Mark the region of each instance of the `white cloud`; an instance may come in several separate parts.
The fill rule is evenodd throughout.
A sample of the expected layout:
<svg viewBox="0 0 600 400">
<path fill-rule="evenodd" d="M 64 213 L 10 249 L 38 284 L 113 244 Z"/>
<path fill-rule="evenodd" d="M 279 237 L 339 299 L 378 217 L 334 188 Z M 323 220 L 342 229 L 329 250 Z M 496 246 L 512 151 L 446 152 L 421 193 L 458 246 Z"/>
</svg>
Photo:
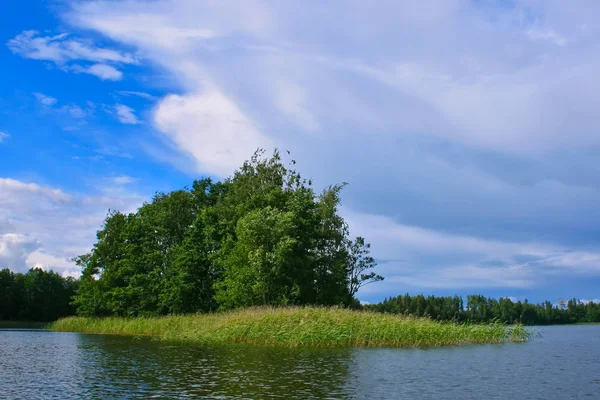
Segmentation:
<svg viewBox="0 0 600 400">
<path fill-rule="evenodd" d="M 471 236 L 448 234 L 434 230 L 397 223 L 389 217 L 381 215 L 367 214 L 343 210 L 343 215 L 356 235 L 364 236 L 377 243 L 381 243 L 384 249 L 389 249 L 392 253 L 379 255 L 385 258 L 393 258 L 396 253 L 394 246 L 400 244 L 404 247 L 412 249 L 419 252 L 452 254 L 454 252 L 463 253 L 467 252 L 497 258 L 508 259 L 515 254 L 523 254 L 533 256 L 541 256 L 547 254 L 547 250 L 539 245 L 506 242 L 483 239 Z"/>
<path fill-rule="evenodd" d="M 78 65 L 73 65 L 70 69 L 78 73 L 84 73 L 93 75 L 103 80 L 117 81 L 122 79 L 123 73 L 114 67 L 106 64 L 94 64 L 88 67 L 82 67 Z"/>
<path fill-rule="evenodd" d="M 547 29 L 532 27 L 526 33 L 528 37 L 532 40 L 536 41 L 540 40 L 543 41 L 549 41 L 558 46 L 564 46 L 568 44 L 569 40 L 551 29 Z"/>
<path fill-rule="evenodd" d="M 73 4 L 73 10 L 66 17 L 75 24 L 102 31 L 115 40 L 124 40 L 135 45 L 150 45 L 163 51 L 182 53 L 189 51 L 199 43 L 207 44 L 216 38 L 238 34 L 249 34 L 262 35 L 269 32 L 274 22 L 268 6 L 259 1 L 251 1 L 241 8 L 237 1 L 230 0 L 211 3 L 183 0 L 167 0 L 162 2 L 144 3 L 136 1 L 114 7 L 109 3 L 100 1 Z M 144 13 L 139 13 L 140 6 L 144 6 Z M 130 19 L 135 15 L 135 20 Z"/>
<path fill-rule="evenodd" d="M 582 6 L 572 2 L 519 0 L 498 8 L 494 2 L 469 2 L 464 0 L 379 2 L 374 4 L 358 1 L 329 3 L 237 1 L 203 2 L 184 0 L 114 2 L 97 0 L 73 3 L 73 9 L 64 15 L 65 21 L 83 29 L 92 29 L 115 41 L 133 48 L 172 77 L 173 94 L 159 100 L 153 115 L 155 126 L 180 154 L 165 156 L 162 147 L 151 150 L 158 158 L 207 173 L 227 175 L 260 146 L 290 148 L 319 179 L 350 180 L 358 184 L 349 197 L 354 205 L 395 216 L 347 214 L 353 228 L 368 238 L 378 259 L 395 260 L 379 264 L 388 280 L 364 289 L 380 291 L 383 284 L 396 290 L 399 284 L 441 288 L 476 287 L 524 288 L 539 285 L 552 276 L 598 276 L 598 250 L 591 245 L 565 246 L 546 237 L 568 231 L 576 237 L 588 237 L 597 227 L 598 181 L 600 171 L 595 162 L 600 145 L 597 133 L 600 84 L 595 79 L 600 63 L 597 50 L 598 32 L 594 18 L 600 11 L 600 3 L 588 1 Z M 44 47 L 46 61 L 59 59 L 51 45 Z M 128 63 L 94 59 L 93 63 L 124 64 Z M 318 131 L 319 135 L 305 135 L 304 131 Z M 47 42 L 71 40 L 64 36 Z"/>
<path fill-rule="evenodd" d="M 117 185 L 125 185 L 130 184 L 136 181 L 136 179 L 127 175 L 121 175 L 110 178 L 111 182 Z"/>
<path fill-rule="evenodd" d="M 259 147 L 270 147 L 273 143 L 258 127 L 241 106 L 229 97 L 212 76 L 207 73 L 197 61 L 193 48 L 199 45 L 209 47 L 213 39 L 238 32 L 259 34 L 266 32 L 271 24 L 266 7 L 256 4 L 253 10 L 242 10 L 238 13 L 234 4 L 211 4 L 206 7 L 199 3 L 189 2 L 184 5 L 194 8 L 194 12 L 185 11 L 194 17 L 183 23 L 178 19 L 185 16 L 175 2 L 145 4 L 149 10 L 143 15 L 138 14 L 133 26 L 131 22 L 132 15 L 115 8 L 115 14 L 102 3 L 79 4 L 69 16 L 72 21 L 99 29 L 114 39 L 138 46 L 143 53 L 172 72 L 186 87 L 186 94 L 166 96 L 157 106 L 154 116 L 156 126 L 170 143 L 194 158 L 200 171 L 220 175 L 229 174 Z M 198 13 L 205 8 L 204 20 L 209 26 L 198 29 Z M 225 12 L 229 10 L 239 15 L 233 17 Z M 296 103 L 294 112 L 298 112 L 298 99 L 293 99 Z M 140 4 L 131 3 L 132 11 Z M 92 16 L 88 11 L 99 12 Z"/>
<path fill-rule="evenodd" d="M 600 299 L 580 299 L 581 302 L 585 304 L 591 303 L 600 304 Z"/>
<path fill-rule="evenodd" d="M 268 3 L 253 1 L 240 5 L 236 2 L 208 3 L 182 0 L 147 3 L 139 1 L 118 3 L 99 1 L 76 3 L 66 19 L 77 26 L 95 30 L 114 40 L 138 48 L 141 53 L 170 72 L 184 92 L 182 98 L 189 99 L 219 94 L 250 122 L 260 137 L 251 147 L 280 141 L 271 135 L 278 133 L 287 143 L 304 140 L 293 136 L 290 126 L 306 131 L 321 131 L 331 135 L 341 131 L 376 135 L 393 134 L 400 139 L 409 134 L 435 135 L 463 145 L 512 154 L 538 155 L 560 147 L 600 146 L 593 121 L 600 103 L 595 94 L 600 88 L 593 84 L 600 58 L 592 57 L 591 41 L 585 43 L 581 25 L 593 26 L 590 14 L 566 5 L 515 2 L 514 6 L 499 8 L 453 0 L 434 7 L 427 2 L 381 2 L 374 8 L 355 0 L 350 7 L 334 2 L 325 7 L 296 2 Z M 202 152 L 187 149 L 183 140 L 190 124 L 182 123 L 174 131 L 164 132 L 185 152 L 193 155 L 200 166 L 216 162 Z M 583 47 L 564 46 L 548 49 L 544 42 L 566 43 L 571 44 L 580 40 Z M 564 47 L 573 48 L 573 57 L 566 57 L 559 51 Z M 536 14 L 532 20 L 523 17 L 527 12 Z M 563 133 L 568 130 L 571 140 L 565 141 Z M 174 98 L 166 98 L 165 104 L 172 104 Z M 228 168 L 216 165 L 212 170 Z M 238 151 L 248 151 L 242 144 Z"/>
<path fill-rule="evenodd" d="M 133 96 L 137 96 L 148 100 L 152 100 L 155 99 L 155 96 L 145 92 L 135 91 L 119 91 L 118 93 L 122 95 L 129 96 L 129 95 Z"/>
<path fill-rule="evenodd" d="M 97 47 L 92 42 L 70 38 L 69 34 L 65 33 L 53 36 L 44 36 L 34 29 L 23 32 L 7 42 L 8 48 L 14 53 L 26 58 L 53 62 L 63 70 L 94 75 L 104 80 L 122 80 L 122 72 L 110 64 L 137 64 L 138 60 L 132 54 L 111 49 Z M 69 65 L 73 61 L 90 62 L 93 64 L 82 66 L 77 64 Z"/>
<path fill-rule="evenodd" d="M 73 263 L 69 261 L 74 256 L 88 252 L 95 241 L 95 232 L 100 228 L 108 210 L 113 209 L 129 212 L 134 211 L 145 200 L 138 195 L 124 191 L 107 194 L 85 195 L 77 193 L 67 193 L 59 189 L 34 183 L 28 183 L 8 178 L 0 178 L 0 268 L 5 267 L 22 272 L 34 266 L 50 269 L 71 276 L 78 272 Z"/>
<path fill-rule="evenodd" d="M 40 245 L 38 241 L 35 238 L 25 235 L 13 233 L 8 233 L 0 235 L 0 268 L 4 268 L 7 267 L 14 270 L 19 271 L 27 270 L 26 260 L 29 254 L 36 250 Z"/>
<path fill-rule="evenodd" d="M 34 30 L 25 31 L 8 41 L 7 45 L 12 52 L 27 58 L 49 61 L 53 61 L 57 64 L 62 64 L 74 60 L 82 60 L 96 62 L 111 62 L 129 64 L 137 63 L 136 59 L 133 55 L 110 49 L 100 48 L 88 43 L 75 39 L 69 39 L 69 35 L 65 33 L 53 36 L 41 36 L 40 33 Z"/>
<path fill-rule="evenodd" d="M 297 84 L 290 82 L 281 81 L 277 86 L 276 93 L 276 104 L 279 109 L 293 121 L 308 131 L 314 131 L 318 129 L 318 124 L 314 116 L 309 110 L 308 106 L 309 102 L 308 94 L 306 89 Z"/>
<path fill-rule="evenodd" d="M 67 108 L 68 112 L 72 117 L 78 119 L 82 119 L 84 118 L 89 114 L 79 106 L 73 105 L 75 106 L 70 106 Z"/>
<path fill-rule="evenodd" d="M 49 96 L 43 94 L 38 92 L 36 92 L 32 94 L 34 95 L 34 96 L 42 105 L 47 106 L 52 106 L 56 104 L 58 100 L 56 98 Z"/>
<path fill-rule="evenodd" d="M 73 269 L 73 262 L 69 258 L 48 254 L 45 250 L 41 249 L 36 249 L 36 250 L 28 254 L 26 258 L 26 264 L 31 267 L 40 268 L 46 270 L 52 269 L 58 271 L 64 271 L 69 269 Z"/>
<path fill-rule="evenodd" d="M 403 284 L 421 288 L 447 289 L 468 288 L 478 289 L 485 288 L 531 288 L 544 283 L 546 278 L 566 273 L 570 276 L 600 276 L 600 250 L 592 251 L 568 251 L 554 244 L 530 242 L 526 243 L 492 240 L 470 236 L 452 234 L 398 223 L 388 217 L 354 212 L 344 208 L 342 212 L 351 229 L 352 234 L 366 237 L 373 244 L 372 254 L 376 259 L 381 260 L 379 268 L 387 280 L 376 288 L 365 288 L 363 293 Z"/>
<path fill-rule="evenodd" d="M 259 147 L 271 147 L 271 142 L 260 133 L 252 121 L 247 118 L 237 106 L 220 92 L 210 90 L 200 94 L 180 96 L 171 94 L 159 103 L 154 116 L 157 128 L 166 134 L 169 138 L 180 150 L 193 156 L 197 161 L 199 170 L 225 177 L 232 172 Z"/>
<path fill-rule="evenodd" d="M 133 109 L 125 105 L 121 104 L 115 104 L 115 108 L 117 115 L 117 117 L 121 123 L 126 124 L 136 124 L 141 123 L 136 116 Z"/>
<path fill-rule="evenodd" d="M 55 203 L 64 203 L 72 201 L 72 197 L 59 189 L 41 185 L 34 183 L 27 183 L 9 178 L 0 178 L 0 206 L 4 206 L 6 207 L 20 204 L 19 197 L 22 196 L 30 196 L 32 201 L 36 201 L 41 205 L 47 204 L 45 200 Z"/>
<path fill-rule="evenodd" d="M 4 132 L 0 131 L 0 143 L 5 142 L 3 141 L 7 139 L 11 136 L 10 135 Z"/>
<path fill-rule="evenodd" d="M 1 217 L 0 215 L 0 234 L 14 232 L 14 226 L 7 217 Z"/>
</svg>

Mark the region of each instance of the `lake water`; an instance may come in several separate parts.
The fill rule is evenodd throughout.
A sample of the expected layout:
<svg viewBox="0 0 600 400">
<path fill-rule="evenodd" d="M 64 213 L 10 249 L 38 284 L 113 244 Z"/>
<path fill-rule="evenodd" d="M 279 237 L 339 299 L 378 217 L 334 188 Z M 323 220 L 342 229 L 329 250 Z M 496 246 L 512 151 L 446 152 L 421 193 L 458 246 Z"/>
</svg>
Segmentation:
<svg viewBox="0 0 600 400">
<path fill-rule="evenodd" d="M 146 339 L 101 335 L 89 335 L 29 330 L 0 330 L 0 399 L 86 399 L 171 398 L 260 399 L 272 398 L 293 399 L 583 399 L 600 399 L 600 325 L 582 326 L 538 327 L 532 329 L 538 334 L 526 344 L 485 345 L 423 349 L 383 349 L 295 350 L 262 348 L 243 346 L 220 347 L 182 346 Z"/>
</svg>

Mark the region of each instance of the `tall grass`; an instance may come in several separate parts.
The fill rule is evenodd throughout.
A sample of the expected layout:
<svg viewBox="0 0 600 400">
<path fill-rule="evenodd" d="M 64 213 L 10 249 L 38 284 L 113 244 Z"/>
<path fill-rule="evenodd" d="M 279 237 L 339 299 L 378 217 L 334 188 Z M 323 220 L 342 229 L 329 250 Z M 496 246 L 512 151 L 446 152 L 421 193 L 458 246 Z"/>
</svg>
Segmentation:
<svg viewBox="0 0 600 400">
<path fill-rule="evenodd" d="M 520 325 L 509 327 L 497 323 L 485 325 L 446 323 L 423 318 L 414 318 L 370 312 L 352 311 L 346 309 L 305 307 L 301 308 L 252 308 L 216 314 L 157 317 L 153 318 L 93 318 L 71 317 L 60 320 L 49 326 L 52 330 L 73 332 L 153 336 L 164 340 L 210 344 L 244 343 L 273 346 L 298 347 L 302 346 L 319 347 L 345 347 L 349 346 L 376 347 L 380 346 L 391 347 L 436 346 L 487 343 L 521 342 L 529 338 L 529 332 Z"/>
</svg>

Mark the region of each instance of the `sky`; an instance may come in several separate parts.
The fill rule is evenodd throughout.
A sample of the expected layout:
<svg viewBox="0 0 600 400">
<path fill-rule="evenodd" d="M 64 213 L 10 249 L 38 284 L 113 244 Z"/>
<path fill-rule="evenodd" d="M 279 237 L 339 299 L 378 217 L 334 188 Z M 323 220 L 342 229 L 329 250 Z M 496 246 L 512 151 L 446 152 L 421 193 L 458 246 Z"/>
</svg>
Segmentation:
<svg viewBox="0 0 600 400">
<path fill-rule="evenodd" d="M 179 189 L 206 175 L 218 179 L 228 176 L 258 148 L 290 150 L 300 172 L 314 181 L 317 189 L 333 183 L 347 182 L 341 210 L 353 234 L 366 237 L 385 281 L 364 287 L 359 293 L 361 301 L 372 302 L 403 293 L 445 295 L 480 294 L 538 301 L 577 297 L 586 300 L 600 299 L 600 112 L 600 24 L 600 3 L 594 0 L 485 0 L 277 1 L 127 0 L 123 1 L 25 0 L 3 2 L 0 40 L 0 266 L 21 272 L 37 266 L 74 277 L 80 273 L 70 258 L 89 251 L 109 209 L 132 212 L 156 192 Z"/>
</svg>

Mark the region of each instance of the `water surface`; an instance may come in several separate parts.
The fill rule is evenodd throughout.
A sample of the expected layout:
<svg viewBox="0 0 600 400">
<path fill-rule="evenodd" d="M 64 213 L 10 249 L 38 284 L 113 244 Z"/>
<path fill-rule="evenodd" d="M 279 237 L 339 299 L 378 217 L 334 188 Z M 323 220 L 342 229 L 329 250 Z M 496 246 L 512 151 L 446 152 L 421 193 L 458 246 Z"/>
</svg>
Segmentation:
<svg viewBox="0 0 600 400">
<path fill-rule="evenodd" d="M 296 399 L 600 399 L 600 325 L 584 326 L 536 327 L 537 336 L 525 344 L 486 345 L 421 349 L 340 349 L 336 350 L 278 349 L 242 346 L 212 347 L 175 345 L 148 339 L 102 335 L 91 335 L 30 330 L 0 330 L 0 399 L 109 399 L 154 398 L 260 399 L 271 398 Z"/>
</svg>

